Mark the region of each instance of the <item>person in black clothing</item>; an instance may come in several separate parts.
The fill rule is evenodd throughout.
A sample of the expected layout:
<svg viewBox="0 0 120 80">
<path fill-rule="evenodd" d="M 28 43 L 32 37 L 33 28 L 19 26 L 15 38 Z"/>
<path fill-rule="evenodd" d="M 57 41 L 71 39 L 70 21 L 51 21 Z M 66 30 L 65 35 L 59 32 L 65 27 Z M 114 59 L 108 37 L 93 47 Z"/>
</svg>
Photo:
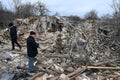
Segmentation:
<svg viewBox="0 0 120 80">
<path fill-rule="evenodd" d="M 35 42 L 35 39 L 34 39 L 36 35 L 36 34 L 33 30 L 32 32 L 31 30 L 30 35 L 27 39 L 27 54 L 29 59 L 28 63 L 29 69 L 28 69 L 30 73 L 31 71 L 31 73 L 35 71 L 34 63 L 35 61 L 35 57 L 37 56 L 38 52 L 37 48 L 39 47 L 39 44 Z"/>
<path fill-rule="evenodd" d="M 17 41 L 17 31 L 16 26 L 13 25 L 13 23 L 9 23 L 10 30 L 10 34 L 12 46 L 12 50 L 16 49 L 15 48 L 15 42 L 17 45 L 20 49 L 20 51 L 22 47 L 21 46 Z"/>
</svg>

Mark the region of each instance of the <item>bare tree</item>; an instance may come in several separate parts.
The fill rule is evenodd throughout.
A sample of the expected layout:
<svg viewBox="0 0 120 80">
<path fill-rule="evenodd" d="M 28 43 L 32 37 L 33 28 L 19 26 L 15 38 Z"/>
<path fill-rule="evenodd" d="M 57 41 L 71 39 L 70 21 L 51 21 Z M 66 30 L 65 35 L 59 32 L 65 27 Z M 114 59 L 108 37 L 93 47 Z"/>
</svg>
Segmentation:
<svg viewBox="0 0 120 80">
<path fill-rule="evenodd" d="M 45 4 L 41 2 L 36 2 L 35 5 L 35 12 L 41 16 L 47 15 L 49 11 Z"/>
<path fill-rule="evenodd" d="M 92 25 L 95 23 L 96 19 L 98 19 L 97 11 L 95 10 L 91 10 L 91 11 L 87 13 L 84 15 L 84 19 L 90 21 L 88 22 L 93 24 Z"/>
<path fill-rule="evenodd" d="M 114 23 L 112 17 L 113 16 L 109 14 L 106 14 L 102 15 L 100 19 L 102 21 L 98 23 L 100 24 L 99 25 L 103 26 L 106 25 L 113 25 Z"/>
<path fill-rule="evenodd" d="M 112 15 L 108 14 L 104 14 L 106 15 L 101 16 L 101 19 L 107 20 L 112 18 Z"/>
<path fill-rule="evenodd" d="M 111 7 L 112 7 L 115 13 L 118 12 L 116 13 L 120 12 L 120 0 L 113 0 Z"/>
<path fill-rule="evenodd" d="M 21 0 L 13 0 L 14 5 L 15 9 L 15 17 L 21 18 L 25 18 L 29 17 L 34 16 L 34 11 L 33 8 L 34 10 L 34 5 L 29 2 L 25 3 L 21 3 Z"/>
<path fill-rule="evenodd" d="M 15 9 L 15 17 L 19 17 L 20 10 L 21 0 L 13 0 L 14 5 Z"/>
<path fill-rule="evenodd" d="M 87 19 L 97 19 L 98 18 L 97 11 L 95 10 L 91 10 L 91 11 L 86 14 L 85 14 L 84 18 Z"/>
<path fill-rule="evenodd" d="M 118 36 L 120 36 L 120 0 L 113 0 L 111 5 L 110 5 L 114 11 L 113 14 L 113 18 L 115 23 L 113 24 L 115 24 L 114 29 L 117 30 Z"/>
<path fill-rule="evenodd" d="M 110 5 L 114 11 L 113 14 L 113 19 L 116 19 L 114 21 L 116 26 L 119 27 L 120 23 L 120 0 L 113 0 L 111 5 Z"/>
<path fill-rule="evenodd" d="M 113 0 L 113 1 L 111 6 L 114 11 L 113 16 L 113 18 L 120 19 L 120 0 Z"/>
<path fill-rule="evenodd" d="M 8 26 L 6 25 L 11 21 L 13 20 L 13 13 L 12 12 L 7 10 L 5 7 L 5 6 L 2 5 L 2 2 L 0 2 L 0 29 L 2 29 Z"/>
<path fill-rule="evenodd" d="M 34 6 L 34 5 L 29 2 L 28 2 L 24 4 L 22 4 L 18 7 L 19 13 L 18 14 L 20 18 L 25 18 L 29 17 L 34 16 L 34 10 L 33 12 Z"/>
<path fill-rule="evenodd" d="M 21 4 L 21 0 L 13 0 L 14 5 L 16 10 L 17 10 L 18 6 Z"/>
</svg>

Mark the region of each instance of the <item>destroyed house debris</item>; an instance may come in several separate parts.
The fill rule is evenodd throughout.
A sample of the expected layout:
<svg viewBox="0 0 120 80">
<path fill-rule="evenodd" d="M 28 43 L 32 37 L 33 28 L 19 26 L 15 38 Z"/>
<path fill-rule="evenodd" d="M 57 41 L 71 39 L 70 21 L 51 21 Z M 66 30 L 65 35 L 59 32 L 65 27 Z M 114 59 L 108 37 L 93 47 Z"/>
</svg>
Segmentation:
<svg viewBox="0 0 120 80">
<path fill-rule="evenodd" d="M 22 44 L 22 52 L 17 49 L 13 51 L 10 51 L 11 47 L 10 45 L 11 43 L 9 39 L 9 29 L 2 30 L 0 34 L 0 68 L 0 80 L 119 80 L 120 78 L 120 47 L 120 43 L 119 39 L 114 40 L 113 35 L 117 34 L 111 29 L 113 28 L 106 29 L 106 26 L 102 26 L 97 22 L 93 24 L 86 21 L 83 23 L 79 24 L 76 26 L 71 25 L 71 24 L 66 18 L 54 16 L 42 16 L 44 17 L 40 17 L 21 19 L 16 19 L 15 21 L 16 25 L 18 28 L 18 33 L 19 37 L 18 41 Z M 38 51 L 37 61 L 39 61 L 35 64 L 37 71 L 37 72 L 33 74 L 32 75 L 28 73 L 28 68 L 27 63 L 28 65 L 26 46 L 26 39 L 29 35 L 29 31 L 30 31 L 33 30 L 37 32 L 37 36 L 36 41 L 41 45 Z"/>
</svg>

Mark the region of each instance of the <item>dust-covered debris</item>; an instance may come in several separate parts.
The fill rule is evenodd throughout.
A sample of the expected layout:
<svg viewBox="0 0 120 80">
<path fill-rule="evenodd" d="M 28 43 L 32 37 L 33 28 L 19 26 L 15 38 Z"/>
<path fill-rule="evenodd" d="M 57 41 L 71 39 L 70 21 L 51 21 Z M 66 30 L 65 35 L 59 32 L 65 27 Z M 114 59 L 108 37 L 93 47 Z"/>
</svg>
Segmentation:
<svg viewBox="0 0 120 80">
<path fill-rule="evenodd" d="M 114 39 L 112 35 L 115 35 L 115 33 L 111 28 L 107 29 L 103 26 L 99 26 L 99 23 L 96 22 L 94 25 L 91 23 L 86 22 L 79 24 L 76 26 L 71 25 L 66 19 L 62 17 L 58 17 L 54 16 L 54 18 L 50 17 L 45 18 L 45 17 L 32 18 L 22 19 L 16 19 L 17 23 L 19 24 L 18 28 L 19 34 L 18 32 L 19 37 L 18 41 L 22 44 L 22 51 L 18 51 L 17 47 L 15 51 L 11 51 L 11 44 L 8 32 L 10 31 L 8 30 L 2 30 L 0 34 L 0 62 L 1 66 L 0 71 L 0 80 L 52 80 L 105 80 L 119 80 L 120 76 L 119 65 L 120 67 L 120 61 L 119 57 L 120 53 L 119 54 L 120 48 L 120 43 L 118 39 L 117 38 L 114 42 L 113 38 Z M 31 30 L 37 31 L 37 35 L 36 40 L 40 44 L 40 48 L 38 49 L 39 53 L 37 57 L 36 57 L 38 62 L 35 64 L 37 71 L 35 74 L 29 74 L 27 68 L 28 70 L 28 62 L 26 46 L 26 38 L 30 35 L 27 33 Z M 47 18 L 50 23 L 49 26 L 45 22 Z M 62 23 L 63 28 L 59 27 L 61 24 Z M 60 24 L 56 23 L 57 19 Z M 54 25 L 53 27 L 53 23 L 54 21 Z"/>
</svg>

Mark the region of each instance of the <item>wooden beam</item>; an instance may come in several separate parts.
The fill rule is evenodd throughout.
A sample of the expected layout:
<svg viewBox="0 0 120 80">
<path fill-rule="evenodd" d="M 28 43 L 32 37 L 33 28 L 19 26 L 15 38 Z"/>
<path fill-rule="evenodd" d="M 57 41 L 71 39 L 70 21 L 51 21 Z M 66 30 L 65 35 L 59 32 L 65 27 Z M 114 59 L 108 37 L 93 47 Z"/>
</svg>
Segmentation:
<svg viewBox="0 0 120 80">
<path fill-rule="evenodd" d="M 120 67 L 107 67 L 95 66 L 82 66 L 83 68 L 94 69 L 111 69 L 116 70 L 120 70 Z"/>
</svg>

